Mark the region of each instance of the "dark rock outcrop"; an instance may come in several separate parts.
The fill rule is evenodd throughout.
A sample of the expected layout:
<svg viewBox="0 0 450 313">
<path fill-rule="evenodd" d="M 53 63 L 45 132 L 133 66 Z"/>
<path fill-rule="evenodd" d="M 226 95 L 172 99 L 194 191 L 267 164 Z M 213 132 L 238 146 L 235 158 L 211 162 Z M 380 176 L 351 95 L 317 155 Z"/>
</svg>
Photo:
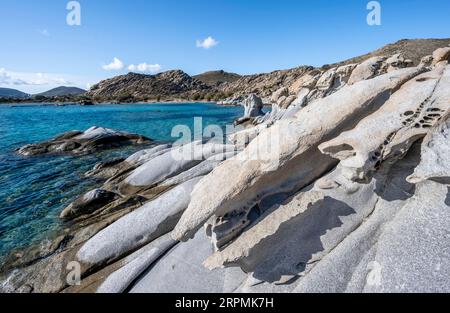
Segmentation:
<svg viewBox="0 0 450 313">
<path fill-rule="evenodd" d="M 88 154 L 103 150 L 121 147 L 127 145 L 148 143 L 152 140 L 140 135 L 125 132 L 121 132 L 105 128 L 95 127 L 95 126 L 83 132 L 75 131 L 71 131 L 61 135 L 51 140 L 35 144 L 27 145 L 18 149 L 16 153 L 26 156 L 31 156 L 55 154 L 70 154 L 77 155 Z"/>
</svg>

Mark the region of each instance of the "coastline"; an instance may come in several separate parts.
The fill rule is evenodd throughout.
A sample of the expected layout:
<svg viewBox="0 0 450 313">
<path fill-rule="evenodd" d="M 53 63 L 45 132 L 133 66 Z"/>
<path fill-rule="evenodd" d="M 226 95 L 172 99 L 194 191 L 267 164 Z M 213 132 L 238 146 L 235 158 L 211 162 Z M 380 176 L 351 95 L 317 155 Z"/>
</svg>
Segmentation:
<svg viewBox="0 0 450 313">
<path fill-rule="evenodd" d="M 212 101 L 178 100 L 158 101 L 154 101 L 142 102 L 122 102 L 118 103 L 112 102 L 101 102 L 95 103 L 89 106 L 104 105 L 135 105 L 158 104 L 189 104 L 193 103 L 204 104 L 214 104 L 222 106 L 240 106 L 238 105 L 234 105 L 220 104 L 220 101 Z M 27 105 L 57 106 L 59 104 L 62 106 L 83 106 L 81 103 L 53 101 L 37 102 L 30 101 L 32 102 L 0 102 L 0 105 L 10 106 Z"/>
</svg>

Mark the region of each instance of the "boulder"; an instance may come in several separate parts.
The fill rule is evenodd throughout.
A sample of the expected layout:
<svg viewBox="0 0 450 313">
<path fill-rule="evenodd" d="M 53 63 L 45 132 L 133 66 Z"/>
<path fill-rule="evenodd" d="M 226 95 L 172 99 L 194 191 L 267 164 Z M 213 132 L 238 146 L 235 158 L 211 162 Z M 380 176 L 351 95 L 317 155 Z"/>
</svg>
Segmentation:
<svg viewBox="0 0 450 313">
<path fill-rule="evenodd" d="M 316 87 L 318 90 L 327 91 L 332 87 L 334 80 L 336 74 L 337 68 L 332 68 L 323 73 L 317 82 Z"/>
<path fill-rule="evenodd" d="M 250 94 L 244 101 L 244 106 L 245 110 L 244 117 L 247 118 L 251 118 L 263 115 L 262 109 L 264 105 L 262 101 L 258 96 L 254 94 Z"/>
<path fill-rule="evenodd" d="M 289 93 L 292 94 L 298 94 L 302 88 L 304 88 L 313 89 L 316 85 L 316 84 L 320 77 L 320 72 L 316 71 L 313 71 L 304 75 L 303 75 L 294 82 L 289 88 Z"/>
<path fill-rule="evenodd" d="M 282 87 L 272 94 L 271 99 L 272 103 L 278 103 L 280 98 L 284 96 L 285 97 L 289 96 L 289 89 L 286 87 Z"/>
<path fill-rule="evenodd" d="M 105 128 L 95 126 L 82 133 L 77 131 L 72 131 L 59 136 L 52 140 L 40 143 L 25 146 L 17 150 L 18 154 L 25 156 L 30 156 L 54 154 L 71 154 L 75 155 L 88 154 L 107 149 L 117 148 L 126 145 L 149 143 L 151 140 L 146 137 L 130 133 L 117 131 Z"/>
<path fill-rule="evenodd" d="M 90 214 L 110 203 L 119 197 L 115 193 L 108 191 L 100 189 L 96 189 L 89 192 L 77 199 L 62 211 L 59 217 L 64 220 L 71 220 L 82 215 Z"/>
<path fill-rule="evenodd" d="M 432 57 L 433 55 L 433 60 L 432 65 L 436 65 L 438 63 L 442 61 L 450 61 L 450 47 L 443 47 L 445 48 L 440 48 L 434 51 Z"/>
<path fill-rule="evenodd" d="M 283 109 L 287 109 L 297 98 L 297 96 L 293 95 L 291 95 L 289 96 L 282 101 L 281 100 L 280 107 Z"/>
<path fill-rule="evenodd" d="M 433 57 L 432 55 L 428 55 L 423 57 L 422 58 L 420 62 L 419 67 L 430 67 L 432 65 L 433 61 Z"/>
<path fill-rule="evenodd" d="M 387 58 L 382 56 L 376 56 L 378 57 L 373 57 L 363 62 L 356 67 L 353 71 L 347 83 L 351 85 L 360 81 L 369 79 L 376 76 L 379 72 L 383 65 L 383 63 Z"/>
</svg>

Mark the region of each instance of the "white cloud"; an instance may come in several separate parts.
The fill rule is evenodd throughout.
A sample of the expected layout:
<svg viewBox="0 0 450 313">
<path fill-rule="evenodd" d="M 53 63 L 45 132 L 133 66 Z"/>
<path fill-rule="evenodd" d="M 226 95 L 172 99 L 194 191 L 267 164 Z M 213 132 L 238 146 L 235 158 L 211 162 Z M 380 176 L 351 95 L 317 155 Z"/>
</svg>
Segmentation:
<svg viewBox="0 0 450 313">
<path fill-rule="evenodd" d="M 106 70 L 110 71 L 111 70 L 120 70 L 124 68 L 124 64 L 121 60 L 116 57 L 115 57 L 111 63 L 103 66 L 103 69 Z"/>
<path fill-rule="evenodd" d="M 62 77 L 55 74 L 43 73 L 24 73 L 7 71 L 6 69 L 0 67 L 0 84 L 4 85 L 15 86 L 22 86 L 20 85 L 29 86 L 36 86 L 53 84 L 64 85 L 71 85 L 72 83 L 66 79 Z"/>
<path fill-rule="evenodd" d="M 46 29 L 41 29 L 37 31 L 43 36 L 48 37 L 50 36 L 50 32 Z"/>
<path fill-rule="evenodd" d="M 62 74 L 46 73 L 18 72 L 10 71 L 0 67 L 0 87 L 19 89 L 30 94 L 42 92 L 62 85 L 67 86 L 75 86 L 83 88 L 86 84 L 86 80 L 80 77 Z"/>
<path fill-rule="evenodd" d="M 148 64 L 144 62 L 145 63 L 143 63 L 136 65 L 132 64 L 128 66 L 128 70 L 132 71 L 147 72 L 154 74 L 155 74 L 161 71 L 162 68 L 161 65 L 157 64 Z"/>
<path fill-rule="evenodd" d="M 209 37 L 203 40 L 197 40 L 196 43 L 197 48 L 209 49 L 213 47 L 218 45 L 220 43 L 213 38 L 214 37 L 209 36 Z"/>
</svg>

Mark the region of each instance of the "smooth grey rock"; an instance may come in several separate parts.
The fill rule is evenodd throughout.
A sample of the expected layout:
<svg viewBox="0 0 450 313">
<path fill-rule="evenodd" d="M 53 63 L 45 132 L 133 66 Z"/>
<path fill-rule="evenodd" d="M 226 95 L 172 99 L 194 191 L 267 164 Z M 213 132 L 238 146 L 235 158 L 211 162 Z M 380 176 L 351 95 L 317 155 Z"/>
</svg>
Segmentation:
<svg viewBox="0 0 450 313">
<path fill-rule="evenodd" d="M 147 246 L 141 249 L 143 252 L 133 260 L 118 270 L 109 275 L 96 291 L 98 293 L 122 293 L 147 269 L 154 263 L 165 253 L 178 243 L 170 238 L 167 238 L 161 242 L 156 241 L 158 244 L 151 243 Z"/>
<path fill-rule="evenodd" d="M 327 158 L 318 151 L 317 145 L 336 136 L 344 130 L 354 127 L 361 119 L 383 104 L 392 91 L 421 72 L 419 68 L 409 68 L 393 72 L 343 88 L 330 96 L 317 101 L 298 113 L 294 118 L 277 121 L 273 126 L 263 131 L 245 150 L 235 157 L 223 163 L 201 181 L 194 190 L 191 203 L 173 232 L 175 239 L 188 240 L 208 220 L 213 216 L 219 217 L 233 211 L 252 206 L 267 196 L 287 190 L 300 189 L 307 186 L 337 163 Z"/>
<path fill-rule="evenodd" d="M 100 189 L 96 189 L 89 192 L 77 199 L 62 211 L 60 215 L 60 219 L 69 220 L 73 219 L 82 215 L 89 214 L 93 212 L 118 198 L 117 195 L 112 192 Z"/>
<path fill-rule="evenodd" d="M 131 293 L 227 293 L 232 292 L 246 279 L 247 275 L 237 268 L 231 269 L 221 269 L 210 271 L 203 267 L 202 263 L 205 258 L 213 252 L 213 248 L 207 239 L 203 231 L 200 231 L 191 242 L 184 243 L 180 243 L 167 253 L 143 275 L 131 289 Z"/>
<path fill-rule="evenodd" d="M 77 253 L 78 260 L 90 264 L 100 264 L 117 258 L 133 250 L 142 246 L 160 236 L 172 230 L 182 213 L 189 204 L 191 191 L 201 178 L 201 176 L 180 185 L 160 196 L 154 200 L 147 203 L 140 208 L 126 215 L 108 227 L 101 231 L 83 245 Z"/>
</svg>

